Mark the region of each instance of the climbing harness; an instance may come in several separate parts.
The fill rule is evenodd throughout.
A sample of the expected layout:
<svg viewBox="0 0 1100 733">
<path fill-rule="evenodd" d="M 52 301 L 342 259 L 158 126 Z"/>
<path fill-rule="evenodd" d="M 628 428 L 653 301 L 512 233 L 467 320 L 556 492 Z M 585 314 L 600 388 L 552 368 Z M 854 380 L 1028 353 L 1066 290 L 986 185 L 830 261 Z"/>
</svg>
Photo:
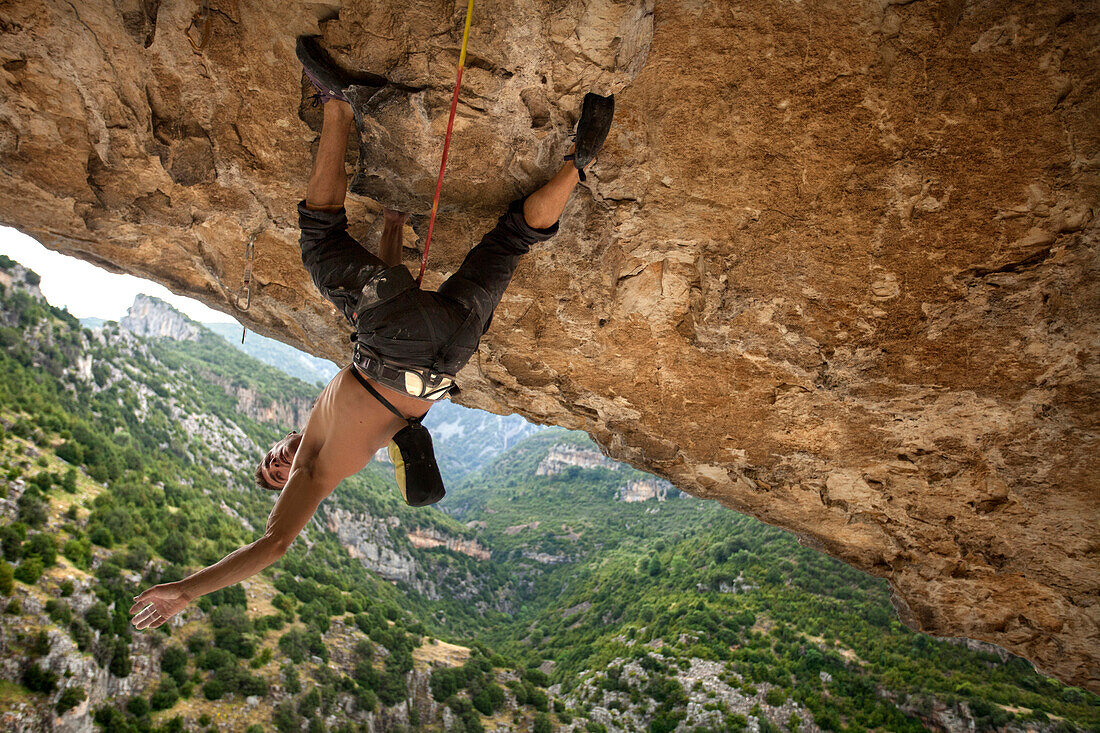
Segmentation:
<svg viewBox="0 0 1100 733">
<path fill-rule="evenodd" d="M 211 14 L 209 8 L 208 0 L 202 0 L 201 7 L 192 18 L 185 32 L 187 38 L 193 49 L 197 53 L 201 53 L 209 42 L 212 30 Z M 196 30 L 198 41 L 191 32 Z"/>
<path fill-rule="evenodd" d="M 430 432 L 422 424 L 422 417 L 407 417 L 374 388 L 353 364 L 349 371 L 374 398 L 398 418 L 406 422 L 406 426 L 395 434 L 388 446 L 388 452 L 395 471 L 395 479 L 406 503 L 411 506 L 426 506 L 437 502 L 442 499 L 446 492 L 435 458 Z"/>
<path fill-rule="evenodd" d="M 242 287 L 236 294 L 234 305 L 237 310 L 245 313 L 249 310 L 251 302 L 251 289 L 255 248 L 255 241 L 260 233 L 257 229 L 250 237 L 246 245 L 244 270 Z M 243 327 L 241 343 L 244 344 L 247 328 Z"/>
<path fill-rule="evenodd" d="M 449 117 L 445 137 L 440 170 L 438 177 L 422 259 L 420 270 L 416 282 L 419 287 L 424 274 L 440 196 L 443 179 L 457 106 L 471 22 L 474 0 L 468 0 L 468 4 L 458 66 L 456 81 L 452 97 Z"/>
</svg>

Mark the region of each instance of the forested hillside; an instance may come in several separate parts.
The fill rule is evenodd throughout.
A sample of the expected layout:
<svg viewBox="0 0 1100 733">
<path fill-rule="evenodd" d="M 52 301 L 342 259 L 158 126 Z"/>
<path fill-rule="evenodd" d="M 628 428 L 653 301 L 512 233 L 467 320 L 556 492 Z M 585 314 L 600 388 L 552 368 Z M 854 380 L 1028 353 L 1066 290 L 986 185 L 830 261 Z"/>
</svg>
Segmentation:
<svg viewBox="0 0 1100 733">
<path fill-rule="evenodd" d="M 126 612 L 139 589 L 184 576 L 258 537 L 274 497 L 251 485 L 251 467 L 286 426 L 274 418 L 307 409 L 317 389 L 241 354 L 207 330 L 192 341 L 138 338 L 110 322 L 94 333 L 43 301 L 33 286 L 38 277 L 6 259 L 0 262 L 0 340 L 5 348 L 0 356 L 0 543 L 1 649 L 0 726 L 20 730 L 81 730 L 91 721 L 104 730 L 397 730 L 409 727 L 480 729 L 483 714 L 527 726 L 540 714 L 501 685 L 522 675 L 483 646 L 459 647 L 436 641 L 409 601 L 428 602 L 416 588 L 427 578 L 444 584 L 453 573 L 466 583 L 466 555 L 445 548 L 470 539 L 471 531 L 438 511 L 415 511 L 397 499 L 385 466 L 374 467 L 345 483 L 281 561 L 260 576 L 202 599 L 156 632 L 133 632 Z M 440 664 L 458 667 L 464 688 L 437 701 L 430 688 L 430 669 Z M 341 543 L 338 530 L 349 524 L 367 531 L 355 550 Z M 472 698 L 487 689 L 490 702 L 475 709 Z M 386 577 L 395 567 L 409 571 L 400 579 Z"/>
<path fill-rule="evenodd" d="M 204 328 L 184 340 L 139 337 L 111 322 L 94 331 L 40 299 L 34 274 L 0 259 L 0 611 L 0 726 L 10 730 L 203 731 L 440 730 L 714 731 L 1011 730 L 1100 730 L 1100 698 L 1036 674 L 1026 662 L 987 645 L 917 635 L 899 625 L 884 583 L 801 546 L 788 534 L 682 493 L 660 480 L 606 459 L 584 434 L 533 428 L 475 414 L 439 419 L 435 440 L 456 471 L 440 508 L 412 509 L 400 502 L 388 464 L 375 463 L 337 489 L 284 558 L 264 573 L 199 601 L 159 631 L 134 632 L 127 621 L 131 597 L 150 584 L 180 578 L 259 536 L 274 496 L 251 485 L 251 469 L 270 442 L 300 424 L 318 389 L 254 360 Z"/>
</svg>

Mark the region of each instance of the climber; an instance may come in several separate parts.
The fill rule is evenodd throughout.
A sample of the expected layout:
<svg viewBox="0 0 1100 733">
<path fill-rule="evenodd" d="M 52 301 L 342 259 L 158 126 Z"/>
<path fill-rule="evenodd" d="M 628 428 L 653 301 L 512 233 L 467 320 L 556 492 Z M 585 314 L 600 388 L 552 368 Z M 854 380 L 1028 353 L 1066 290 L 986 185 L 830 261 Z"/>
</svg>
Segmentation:
<svg viewBox="0 0 1100 733">
<path fill-rule="evenodd" d="M 454 389 L 454 376 L 474 353 L 521 258 L 532 245 L 556 234 L 559 218 L 573 190 L 606 138 L 613 114 L 613 99 L 590 94 L 585 98 L 577 128 L 575 147 L 564 164 L 539 190 L 513 202 L 491 231 L 468 253 L 461 267 L 434 292 L 422 291 L 401 261 L 401 234 L 407 215 L 385 209 L 379 258 L 370 253 L 347 233 L 345 149 L 353 124 L 353 112 L 344 92 L 352 82 L 325 55 L 313 38 L 301 38 L 296 52 L 323 105 L 322 132 L 305 198 L 298 206 L 303 262 L 321 293 L 341 310 L 355 330 L 353 360 L 321 392 L 301 433 L 293 432 L 273 445 L 255 470 L 258 485 L 280 492 L 261 538 L 181 581 L 154 586 L 137 596 L 130 610 L 136 629 L 157 628 L 196 598 L 254 575 L 281 557 L 315 512 L 320 502 L 344 479 L 365 467 L 377 450 L 418 424 L 431 406 Z M 430 504 L 442 497 L 442 485 L 437 491 L 405 500 L 412 505 Z M 413 439 L 412 456 L 402 447 L 401 457 L 413 464 L 420 445 Z"/>
</svg>

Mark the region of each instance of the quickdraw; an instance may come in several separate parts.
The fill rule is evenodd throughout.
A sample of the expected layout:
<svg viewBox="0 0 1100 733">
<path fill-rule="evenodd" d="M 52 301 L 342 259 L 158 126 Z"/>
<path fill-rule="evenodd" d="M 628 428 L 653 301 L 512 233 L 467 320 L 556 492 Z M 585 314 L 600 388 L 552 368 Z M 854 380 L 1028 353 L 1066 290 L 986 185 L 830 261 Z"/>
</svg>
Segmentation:
<svg viewBox="0 0 1100 733">
<path fill-rule="evenodd" d="M 242 287 L 237 291 L 234 303 L 235 308 L 242 312 L 247 312 L 250 307 L 252 294 L 251 289 L 255 251 L 255 242 L 259 234 L 258 230 L 251 235 L 246 245 L 244 273 Z M 243 327 L 241 343 L 244 344 L 247 328 Z"/>
<path fill-rule="evenodd" d="M 201 53 L 209 42 L 212 31 L 211 13 L 209 9 L 208 0 L 203 0 L 200 9 L 192 18 L 185 32 L 185 36 L 196 53 Z M 197 32 L 198 41 L 192 34 L 193 29 Z"/>
<path fill-rule="evenodd" d="M 472 16 L 474 0 L 468 0 L 468 4 L 458 66 L 456 81 L 452 97 L 449 117 L 445 137 L 441 165 L 433 202 L 420 270 L 416 282 L 419 287 L 425 271 L 431 239 L 440 198 L 441 190 L 457 106 Z"/>
</svg>

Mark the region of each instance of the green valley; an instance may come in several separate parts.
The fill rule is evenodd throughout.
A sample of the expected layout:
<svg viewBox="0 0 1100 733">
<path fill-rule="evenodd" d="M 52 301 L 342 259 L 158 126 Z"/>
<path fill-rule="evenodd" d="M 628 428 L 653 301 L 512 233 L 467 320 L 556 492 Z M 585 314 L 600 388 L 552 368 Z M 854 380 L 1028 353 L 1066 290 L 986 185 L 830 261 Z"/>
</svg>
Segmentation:
<svg viewBox="0 0 1100 733">
<path fill-rule="evenodd" d="M 400 501 L 389 464 L 377 460 L 336 489 L 285 556 L 264 573 L 194 602 L 172 622 L 154 631 L 133 631 L 127 612 L 135 594 L 151 584 L 181 578 L 260 536 L 274 497 L 251 483 L 252 468 L 269 444 L 302 423 L 319 389 L 244 353 L 193 321 L 172 337 L 140 336 L 113 321 L 91 330 L 37 295 L 37 276 L 4 257 L 0 262 L 0 620 L 0 724 L 9 730 L 202 731 L 680 731 L 1057 731 L 1100 730 L 1100 697 L 1040 675 L 1030 664 L 988 644 L 916 634 L 899 623 L 885 583 L 803 546 L 786 532 L 682 493 L 666 482 L 606 458 L 586 435 L 441 404 L 432 425 L 449 492 L 437 508 L 413 509 Z"/>
</svg>

